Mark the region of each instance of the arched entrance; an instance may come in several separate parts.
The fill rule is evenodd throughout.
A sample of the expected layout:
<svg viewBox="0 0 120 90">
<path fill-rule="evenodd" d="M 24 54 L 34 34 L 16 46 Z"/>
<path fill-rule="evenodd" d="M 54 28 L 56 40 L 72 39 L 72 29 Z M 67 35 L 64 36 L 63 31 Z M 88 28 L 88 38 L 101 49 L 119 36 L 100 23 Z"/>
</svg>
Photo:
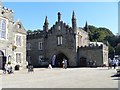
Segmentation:
<svg viewBox="0 0 120 90">
<path fill-rule="evenodd" d="M 4 58 L 4 54 L 0 49 L 0 69 L 3 69 L 4 65 L 5 65 L 6 61 Z"/>
<path fill-rule="evenodd" d="M 85 57 L 81 57 L 80 60 L 80 67 L 87 67 L 87 59 Z"/>
<path fill-rule="evenodd" d="M 66 59 L 67 61 L 68 67 L 69 65 L 69 61 L 67 57 L 67 56 L 62 53 L 60 53 L 56 55 L 55 64 L 56 67 L 62 67 L 62 63 L 63 59 Z"/>
</svg>

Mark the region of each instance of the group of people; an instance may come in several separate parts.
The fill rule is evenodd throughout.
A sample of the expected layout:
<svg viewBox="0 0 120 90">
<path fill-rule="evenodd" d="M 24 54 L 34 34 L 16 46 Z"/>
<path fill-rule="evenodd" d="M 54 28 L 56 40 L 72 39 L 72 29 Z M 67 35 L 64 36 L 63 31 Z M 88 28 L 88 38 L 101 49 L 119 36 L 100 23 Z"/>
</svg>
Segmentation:
<svg viewBox="0 0 120 90">
<path fill-rule="evenodd" d="M 109 60 L 109 66 L 110 68 L 114 67 L 115 70 L 118 65 L 119 67 L 120 61 L 118 59 L 114 58 L 113 57 L 113 61 L 110 57 Z"/>
<path fill-rule="evenodd" d="M 96 61 L 93 61 L 91 60 L 86 64 L 90 67 L 96 67 L 97 65 L 96 66 Z"/>
<path fill-rule="evenodd" d="M 62 62 L 62 67 L 65 69 L 67 69 L 67 60 L 64 58 Z M 49 69 L 52 69 L 54 66 L 54 64 L 51 65 L 50 63 L 48 66 Z"/>
<path fill-rule="evenodd" d="M 10 74 L 14 72 L 14 70 L 12 64 L 7 63 L 7 64 L 4 65 L 3 70 L 3 74 L 7 74 L 6 73 Z"/>
</svg>

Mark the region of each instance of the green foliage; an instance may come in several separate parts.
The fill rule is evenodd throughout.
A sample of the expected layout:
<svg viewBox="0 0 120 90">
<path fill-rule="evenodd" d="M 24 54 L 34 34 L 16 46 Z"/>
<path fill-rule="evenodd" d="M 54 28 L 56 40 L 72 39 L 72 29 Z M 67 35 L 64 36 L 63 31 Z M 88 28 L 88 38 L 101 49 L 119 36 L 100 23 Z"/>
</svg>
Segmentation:
<svg viewBox="0 0 120 90">
<path fill-rule="evenodd" d="M 114 54 L 114 48 L 110 45 L 108 45 L 109 54 Z"/>
<path fill-rule="evenodd" d="M 32 30 L 27 30 L 27 34 L 28 33 L 32 32 Z"/>
<path fill-rule="evenodd" d="M 107 40 L 104 40 L 105 38 L 109 36 L 113 36 L 113 34 L 109 29 L 101 27 L 100 28 L 94 27 L 96 26 L 89 25 L 90 33 L 89 32 L 90 40 L 91 41 L 96 41 L 105 42 Z"/>
<path fill-rule="evenodd" d="M 116 46 L 116 50 L 115 50 L 117 55 L 120 55 L 120 43 Z"/>
<path fill-rule="evenodd" d="M 9 66 L 11 63 L 11 61 L 8 61 Z"/>
<path fill-rule="evenodd" d="M 89 26 L 89 31 L 90 29 L 89 35 L 90 41 L 98 41 L 102 42 L 106 44 L 107 41 L 109 44 L 108 46 L 109 52 L 110 57 L 112 55 L 113 58 L 114 52 L 115 49 L 115 54 L 116 54 L 120 55 L 120 36 L 115 36 L 109 29 L 102 27 L 97 28 L 97 27 L 90 25 Z"/>
</svg>

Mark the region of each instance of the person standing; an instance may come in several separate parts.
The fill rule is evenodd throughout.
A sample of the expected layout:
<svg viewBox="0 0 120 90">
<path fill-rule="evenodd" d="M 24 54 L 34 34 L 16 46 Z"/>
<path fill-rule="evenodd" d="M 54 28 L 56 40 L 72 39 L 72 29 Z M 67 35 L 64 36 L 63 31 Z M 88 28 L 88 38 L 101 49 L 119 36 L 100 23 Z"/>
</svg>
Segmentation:
<svg viewBox="0 0 120 90">
<path fill-rule="evenodd" d="M 67 61 L 64 57 L 62 64 L 63 62 L 63 68 L 66 69 L 67 69 Z"/>
<path fill-rule="evenodd" d="M 55 65 L 56 55 L 54 55 L 52 59 L 52 67 L 56 66 Z"/>
<path fill-rule="evenodd" d="M 110 57 L 108 63 L 109 64 L 108 69 L 111 68 L 112 68 L 112 61 Z"/>
<path fill-rule="evenodd" d="M 63 68 L 65 68 L 65 60 L 63 58 L 62 65 L 63 63 Z"/>
<path fill-rule="evenodd" d="M 116 59 L 114 58 L 112 62 L 112 66 L 113 66 L 115 70 L 116 68 Z"/>
<path fill-rule="evenodd" d="M 50 63 L 48 66 L 49 69 L 52 69 L 52 67 Z"/>
<path fill-rule="evenodd" d="M 3 70 L 3 74 L 6 74 L 7 70 L 7 65 L 6 63 Z"/>
<path fill-rule="evenodd" d="M 65 64 L 64 62 L 65 66 L 65 69 L 67 69 L 67 60 L 65 58 Z"/>
</svg>

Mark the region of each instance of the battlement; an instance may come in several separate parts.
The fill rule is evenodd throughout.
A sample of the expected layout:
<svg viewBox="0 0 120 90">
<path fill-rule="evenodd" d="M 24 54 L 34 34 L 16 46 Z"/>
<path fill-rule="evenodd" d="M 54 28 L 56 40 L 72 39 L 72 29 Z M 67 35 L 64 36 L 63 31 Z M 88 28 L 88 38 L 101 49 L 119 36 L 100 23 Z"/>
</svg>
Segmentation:
<svg viewBox="0 0 120 90">
<path fill-rule="evenodd" d="M 85 49 L 89 50 L 98 49 L 103 49 L 103 44 L 99 45 L 101 46 L 97 45 L 90 45 L 90 44 L 87 46 L 82 46 L 77 48 L 80 49 Z"/>
<path fill-rule="evenodd" d="M 27 34 L 27 38 L 30 39 L 38 38 L 43 37 L 44 33 L 43 35 L 43 31 L 36 31 L 32 32 L 28 32 Z"/>
<path fill-rule="evenodd" d="M 9 12 L 10 13 L 14 13 L 14 11 L 6 7 L 2 7 L 2 11 L 4 11 L 8 13 Z"/>
<path fill-rule="evenodd" d="M 13 22 L 14 20 L 14 11 L 8 8 L 4 7 L 2 7 L 2 13 L 1 11 L 2 16 L 8 19 L 10 19 L 8 20 Z"/>
</svg>

